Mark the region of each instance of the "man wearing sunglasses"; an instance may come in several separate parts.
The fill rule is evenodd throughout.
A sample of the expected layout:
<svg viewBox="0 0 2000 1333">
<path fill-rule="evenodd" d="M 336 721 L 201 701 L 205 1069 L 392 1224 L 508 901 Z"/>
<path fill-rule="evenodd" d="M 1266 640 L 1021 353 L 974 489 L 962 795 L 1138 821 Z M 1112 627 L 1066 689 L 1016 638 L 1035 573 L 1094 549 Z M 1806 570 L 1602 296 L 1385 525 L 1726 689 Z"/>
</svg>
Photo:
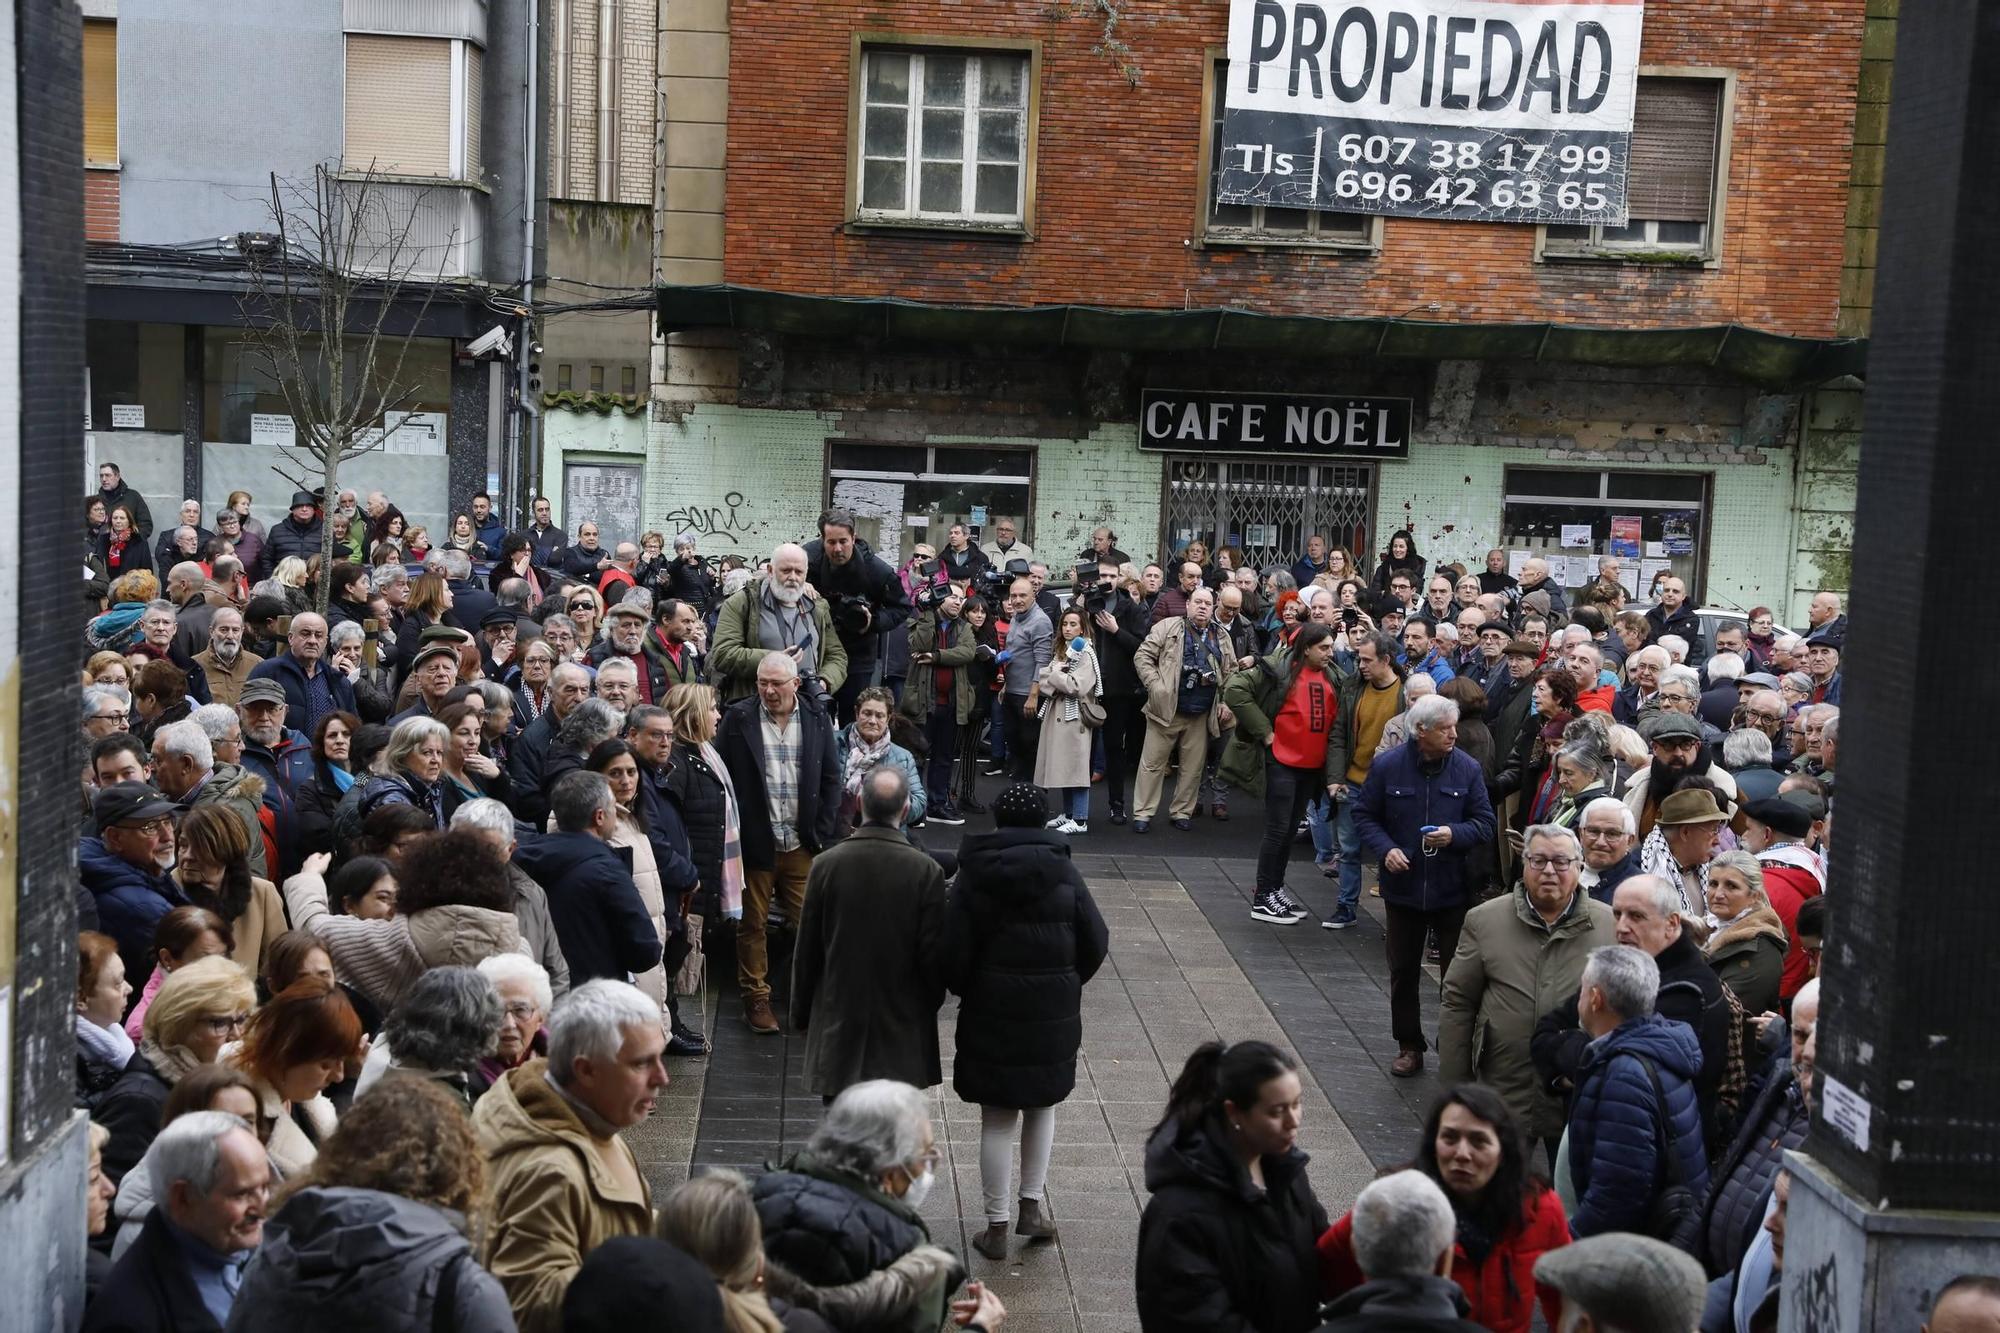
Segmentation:
<svg viewBox="0 0 2000 1333">
<path fill-rule="evenodd" d="M 151 787 L 135 782 L 120 782 L 97 791 L 91 811 L 96 835 L 83 838 L 78 847 L 79 878 L 93 905 L 97 928 L 116 939 L 129 976 L 149 973 L 153 963 L 153 935 L 161 916 L 190 901 L 170 874 L 178 858 L 174 815 L 179 807 Z"/>
</svg>

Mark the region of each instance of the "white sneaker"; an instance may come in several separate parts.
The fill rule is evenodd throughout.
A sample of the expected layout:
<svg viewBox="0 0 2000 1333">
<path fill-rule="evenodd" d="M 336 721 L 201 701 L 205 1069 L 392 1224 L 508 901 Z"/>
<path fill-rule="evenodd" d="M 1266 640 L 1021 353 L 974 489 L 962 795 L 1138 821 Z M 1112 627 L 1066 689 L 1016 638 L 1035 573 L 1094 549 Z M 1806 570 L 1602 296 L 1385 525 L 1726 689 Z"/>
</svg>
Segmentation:
<svg viewBox="0 0 2000 1333">
<path fill-rule="evenodd" d="M 1087 834 L 1089 830 L 1087 822 L 1071 820 L 1064 831 L 1071 835 Z"/>
<path fill-rule="evenodd" d="M 1066 815 L 1058 815 L 1046 821 L 1044 829 L 1055 831 L 1064 831 L 1063 826 L 1069 822 Z"/>
</svg>

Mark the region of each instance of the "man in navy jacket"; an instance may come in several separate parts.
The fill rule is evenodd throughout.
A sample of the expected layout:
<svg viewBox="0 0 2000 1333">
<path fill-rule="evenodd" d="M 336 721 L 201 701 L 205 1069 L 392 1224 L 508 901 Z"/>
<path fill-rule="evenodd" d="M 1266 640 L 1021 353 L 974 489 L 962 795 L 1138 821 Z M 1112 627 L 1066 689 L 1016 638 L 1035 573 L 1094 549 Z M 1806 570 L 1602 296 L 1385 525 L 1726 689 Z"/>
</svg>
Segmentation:
<svg viewBox="0 0 2000 1333">
<path fill-rule="evenodd" d="M 1390 974 L 1392 1029 L 1400 1050 L 1390 1069 L 1395 1077 L 1410 1077 L 1422 1070 L 1428 1044 L 1422 1032 L 1418 990 L 1427 936 L 1435 934 L 1440 960 L 1440 982 L 1454 952 L 1469 900 L 1464 868 L 1472 849 L 1495 839 L 1496 823 L 1479 762 L 1456 749 L 1458 705 L 1433 694 L 1413 703 L 1407 715 L 1411 740 L 1374 760 L 1354 808 L 1355 827 L 1366 856 L 1380 865 L 1379 885 L 1387 916 L 1386 945 Z"/>
<path fill-rule="evenodd" d="M 597 978 L 627 979 L 628 974 L 643 973 L 662 963 L 662 943 L 633 880 L 628 852 L 622 856 L 605 841 L 616 825 L 617 807 L 609 785 L 601 774 L 579 769 L 558 779 L 550 796 L 558 831 L 519 845 L 513 860 L 547 892 L 551 917 L 575 988 Z"/>
</svg>

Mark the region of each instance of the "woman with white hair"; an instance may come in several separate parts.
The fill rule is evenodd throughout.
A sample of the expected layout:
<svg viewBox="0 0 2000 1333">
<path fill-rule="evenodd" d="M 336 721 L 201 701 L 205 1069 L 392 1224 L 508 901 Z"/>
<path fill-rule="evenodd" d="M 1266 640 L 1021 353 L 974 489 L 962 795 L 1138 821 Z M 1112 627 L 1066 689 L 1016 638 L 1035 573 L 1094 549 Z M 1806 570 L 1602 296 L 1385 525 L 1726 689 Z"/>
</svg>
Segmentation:
<svg viewBox="0 0 2000 1333">
<path fill-rule="evenodd" d="M 920 1210 L 932 1187 L 939 1158 L 924 1092 L 894 1080 L 870 1080 L 848 1087 L 833 1102 L 805 1147 L 778 1170 L 761 1176 L 751 1190 L 763 1232 L 767 1269 L 799 1303 L 818 1308 L 842 1329 L 936 1328 L 945 1316 L 947 1298 L 963 1274 L 956 1256 L 933 1246 Z M 865 1312 L 835 1310 L 816 1299 L 818 1289 L 844 1287 L 894 1267 L 903 1281 L 881 1287 L 878 1300 Z"/>
<path fill-rule="evenodd" d="M 1721 853 L 1709 863 L 1705 894 L 1710 935 L 1703 951 L 1712 969 L 1751 1015 L 1776 1011 L 1785 957 L 1790 947 L 1789 936 L 1765 889 L 1763 870 L 1755 857 L 1746 851 L 1734 850 Z"/>
<path fill-rule="evenodd" d="M 555 1003 L 550 974 L 544 967 L 522 955 L 509 953 L 492 955 L 478 963 L 478 971 L 491 982 L 501 1004 L 500 1026 L 494 1050 L 478 1061 L 478 1085 L 481 1092 L 507 1073 L 533 1058 L 547 1055 L 548 1043 L 547 1021 Z"/>
<path fill-rule="evenodd" d="M 362 783 L 357 815 L 364 820 L 374 810 L 388 804 L 408 804 L 424 812 L 438 829 L 446 827 L 447 816 L 443 786 L 447 747 L 452 743 L 449 729 L 435 718 L 421 717 L 407 719 L 396 726 L 373 774 Z"/>
</svg>

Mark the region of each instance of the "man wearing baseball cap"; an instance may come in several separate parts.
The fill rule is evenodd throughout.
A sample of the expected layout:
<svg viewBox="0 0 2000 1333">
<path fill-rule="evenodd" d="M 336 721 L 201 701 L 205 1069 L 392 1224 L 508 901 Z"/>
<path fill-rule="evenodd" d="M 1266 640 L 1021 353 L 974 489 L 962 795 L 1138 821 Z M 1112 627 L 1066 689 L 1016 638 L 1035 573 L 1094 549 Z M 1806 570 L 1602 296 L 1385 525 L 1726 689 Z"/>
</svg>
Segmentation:
<svg viewBox="0 0 2000 1333">
<path fill-rule="evenodd" d="M 82 838 L 77 851 L 80 882 L 95 901 L 99 930 L 115 939 L 129 975 L 147 975 L 152 969 L 154 931 L 161 917 L 189 901 L 170 873 L 178 858 L 174 817 L 179 807 L 148 785 L 123 781 L 97 791 L 92 804 L 94 835 Z"/>
<path fill-rule="evenodd" d="M 1727 802 L 1733 804 L 1739 794 L 1733 777 L 1720 765 L 1715 763 L 1705 740 L 1701 722 L 1689 713 L 1663 708 L 1641 724 L 1640 731 L 1652 751 L 1652 763 L 1647 773 L 1635 775 L 1624 799 L 1636 818 L 1640 837 L 1648 836 L 1658 819 L 1661 800 L 1674 791 L 1687 774 L 1707 778 Z"/>
<path fill-rule="evenodd" d="M 287 723 L 292 720 L 286 692 L 277 679 L 252 677 L 242 688 L 236 709 L 242 736 L 240 765 L 264 781 L 263 805 L 272 812 L 280 875 L 289 875 L 298 867 L 296 793 L 316 776 L 310 740 Z"/>
<path fill-rule="evenodd" d="M 1663 1241 L 1630 1233 L 1613 1233 L 1580 1240 L 1543 1254 L 1534 1264 L 1533 1280 L 1560 1293 L 1563 1305 L 1555 1327 L 1562 1333 L 1618 1331 L 1622 1333 L 1691 1333 L 1699 1326 L 1706 1290 L 1705 1274 L 1691 1257 Z"/>
</svg>

